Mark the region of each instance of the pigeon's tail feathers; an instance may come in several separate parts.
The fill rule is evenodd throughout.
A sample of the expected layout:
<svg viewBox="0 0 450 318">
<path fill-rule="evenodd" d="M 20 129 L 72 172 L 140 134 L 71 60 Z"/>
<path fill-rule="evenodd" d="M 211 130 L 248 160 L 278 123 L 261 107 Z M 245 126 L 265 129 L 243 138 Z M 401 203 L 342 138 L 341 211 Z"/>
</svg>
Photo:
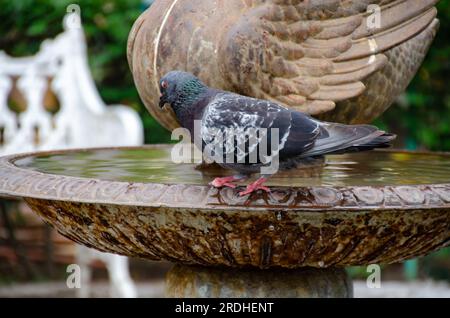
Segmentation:
<svg viewBox="0 0 450 318">
<path fill-rule="evenodd" d="M 338 154 L 365 151 L 381 148 L 386 148 L 390 146 L 390 142 L 396 138 L 396 135 L 390 134 L 380 130 L 377 127 L 369 125 L 346 125 L 334 123 L 321 123 L 321 132 L 314 145 L 310 150 L 302 154 L 302 157 L 310 157 L 331 154 Z"/>
<path fill-rule="evenodd" d="M 386 133 L 366 143 L 360 144 L 356 144 L 352 146 L 339 150 L 328 153 L 329 154 L 340 154 L 356 152 L 367 151 L 375 149 L 387 148 L 391 146 L 391 141 L 395 139 L 396 135 Z"/>
</svg>

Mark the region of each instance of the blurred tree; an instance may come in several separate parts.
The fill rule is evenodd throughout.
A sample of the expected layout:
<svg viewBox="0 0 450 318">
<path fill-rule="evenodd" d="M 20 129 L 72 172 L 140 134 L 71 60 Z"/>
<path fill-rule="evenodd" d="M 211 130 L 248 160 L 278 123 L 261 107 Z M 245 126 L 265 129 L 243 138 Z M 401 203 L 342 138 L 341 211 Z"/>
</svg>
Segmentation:
<svg viewBox="0 0 450 318">
<path fill-rule="evenodd" d="M 57 0 L 22 0 L 18 1 L 0 0 L 0 49 L 14 56 L 21 56 L 35 53 L 43 40 L 55 36 L 62 31 L 61 23 L 68 4 L 79 3 L 89 50 L 89 59 L 93 75 L 103 99 L 108 103 L 122 103 L 127 104 L 138 110 L 142 117 L 145 126 L 147 143 L 167 142 L 170 138 L 168 132 L 149 116 L 136 91 L 126 59 L 126 43 L 129 31 L 133 24 L 144 8 L 153 2 L 152 0 Z M 400 135 L 397 146 L 411 148 L 427 148 L 433 150 L 450 150 L 450 95 L 447 79 L 450 74 L 450 44 L 447 40 L 450 35 L 450 1 L 441 1 L 438 6 L 441 28 L 425 62 L 399 103 L 393 106 L 375 123 Z"/>
</svg>

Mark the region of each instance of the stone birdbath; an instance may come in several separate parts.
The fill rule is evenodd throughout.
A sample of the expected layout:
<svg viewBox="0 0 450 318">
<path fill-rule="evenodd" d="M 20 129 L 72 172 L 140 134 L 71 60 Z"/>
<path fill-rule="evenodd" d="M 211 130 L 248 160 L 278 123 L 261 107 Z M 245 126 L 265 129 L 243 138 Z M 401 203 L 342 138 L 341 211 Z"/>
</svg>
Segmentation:
<svg viewBox="0 0 450 318">
<path fill-rule="evenodd" d="M 166 296 L 190 297 L 352 297 L 352 285 L 345 271 L 345 266 L 395 263 L 423 255 L 448 245 L 450 237 L 450 154 L 443 154 L 385 151 L 328 157 L 324 166 L 302 168 L 277 175 L 270 180 L 271 193 L 256 193 L 242 197 L 238 196 L 239 189 L 215 189 L 208 185 L 212 178 L 230 173 L 213 166 L 201 167 L 194 164 L 176 164 L 171 161 L 171 145 L 157 145 L 139 148 L 93 149 L 46 152 L 11 156 L 0 159 L 0 195 L 23 198 L 33 210 L 65 236 L 76 242 L 101 251 L 154 260 L 167 260 L 176 264 L 167 276 Z"/>
<path fill-rule="evenodd" d="M 24 198 L 34 211 L 66 237 L 97 250 L 153 260 L 167 260 L 176 264 L 167 276 L 167 296 L 186 297 L 352 297 L 352 285 L 344 270 L 346 266 L 396 263 L 434 251 L 450 244 L 450 154 L 385 151 L 326 157 L 326 161 L 275 175 L 269 182 L 271 193 L 255 193 L 241 197 L 237 193 L 242 189 L 215 189 L 207 184 L 214 178 L 232 173 L 215 167 L 172 163 L 170 145 L 135 148 L 95 149 L 60 151 L 12 156 L 0 159 L 0 195 Z M 172 113 L 159 110 L 159 79 L 168 71 L 176 69 L 192 72 L 210 86 L 260 98 L 265 97 L 326 120 L 350 123 L 369 123 L 387 109 L 415 75 L 436 33 L 438 23 L 434 6 L 437 0 L 417 1 L 350 1 L 343 7 L 339 1 L 324 1 L 157 0 L 136 22 L 130 33 L 128 45 L 128 60 L 139 94 L 150 113 L 166 128 L 173 129 L 178 125 Z M 371 17 L 366 8 L 369 2 L 379 3 L 382 23 L 378 29 L 367 29 Z"/>
</svg>

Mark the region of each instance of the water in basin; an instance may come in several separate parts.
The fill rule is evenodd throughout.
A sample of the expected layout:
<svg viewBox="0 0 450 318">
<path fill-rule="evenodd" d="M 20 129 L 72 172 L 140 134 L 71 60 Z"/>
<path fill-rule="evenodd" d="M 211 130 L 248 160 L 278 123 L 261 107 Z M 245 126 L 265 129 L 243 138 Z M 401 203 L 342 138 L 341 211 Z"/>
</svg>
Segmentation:
<svg viewBox="0 0 450 318">
<path fill-rule="evenodd" d="M 209 182 L 216 176 L 231 175 L 232 171 L 216 169 L 198 169 L 197 164 L 176 164 L 171 161 L 171 146 L 166 147 L 152 147 L 129 149 L 113 149 L 66 152 L 26 157 L 15 161 L 16 165 L 24 168 L 51 174 L 101 179 L 115 181 L 175 184 L 205 184 Z M 330 156 L 326 157 L 326 163 L 321 172 L 312 177 L 306 177 L 302 174 L 295 171 L 280 173 L 272 177 L 268 184 L 274 186 L 349 186 L 435 184 L 450 182 L 450 156 L 445 155 L 378 151 L 372 152 Z"/>
</svg>

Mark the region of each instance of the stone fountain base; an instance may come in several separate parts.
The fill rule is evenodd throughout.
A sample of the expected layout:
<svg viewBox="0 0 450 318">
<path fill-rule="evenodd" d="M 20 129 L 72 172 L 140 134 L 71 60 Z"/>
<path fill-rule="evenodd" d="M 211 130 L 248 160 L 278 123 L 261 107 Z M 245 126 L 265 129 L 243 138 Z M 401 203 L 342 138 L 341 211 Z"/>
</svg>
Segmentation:
<svg viewBox="0 0 450 318">
<path fill-rule="evenodd" d="M 266 270 L 244 269 L 231 269 L 227 268 L 175 265 L 168 273 L 166 277 L 166 297 L 181 298 L 328 298 L 346 298 L 353 297 L 353 285 L 345 270 L 336 268 L 323 269 L 307 268 L 289 270 L 285 269 L 270 269 Z"/>
</svg>

